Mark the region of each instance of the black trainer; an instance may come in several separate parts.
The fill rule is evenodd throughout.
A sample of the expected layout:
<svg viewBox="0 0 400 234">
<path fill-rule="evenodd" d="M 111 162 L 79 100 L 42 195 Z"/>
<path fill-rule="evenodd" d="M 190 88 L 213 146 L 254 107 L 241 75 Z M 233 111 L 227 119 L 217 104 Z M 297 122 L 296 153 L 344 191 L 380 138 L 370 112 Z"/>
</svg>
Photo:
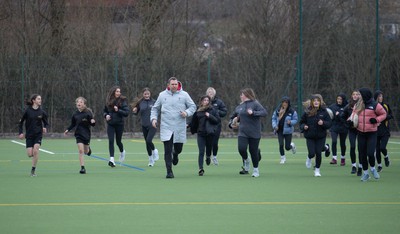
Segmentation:
<svg viewBox="0 0 400 234">
<path fill-rule="evenodd" d="M 211 162 L 211 157 L 207 156 L 205 162 L 206 160 L 206 165 L 209 166 Z"/>
<path fill-rule="evenodd" d="M 179 159 L 178 154 L 177 154 L 174 152 L 172 153 L 173 155 L 172 161 L 173 165 L 177 165 L 179 161 Z"/>
<path fill-rule="evenodd" d="M 115 167 L 115 163 L 111 161 L 109 161 L 108 164 L 110 167 Z"/>
<path fill-rule="evenodd" d="M 387 167 L 391 166 L 390 165 L 390 162 L 389 157 L 384 157 L 385 165 Z"/>
<path fill-rule="evenodd" d="M 242 170 L 238 173 L 244 175 L 244 174 L 248 174 L 250 173 L 243 168 L 245 167 L 242 167 Z"/>
<path fill-rule="evenodd" d="M 89 152 L 88 150 L 87 156 L 90 156 L 92 152 L 90 146 L 89 148 Z"/>
<path fill-rule="evenodd" d="M 357 176 L 361 176 L 362 174 L 362 168 L 359 167 L 357 171 Z"/>
<path fill-rule="evenodd" d="M 382 166 L 378 166 L 377 171 L 380 172 L 382 171 Z"/>
<path fill-rule="evenodd" d="M 330 145 L 329 144 L 325 144 L 325 148 L 326 146 L 325 151 L 325 157 L 329 157 L 330 155 Z"/>
<path fill-rule="evenodd" d="M 37 176 L 35 172 L 35 170 L 31 170 L 31 172 L 30 176 L 32 177 L 36 177 Z"/>
<path fill-rule="evenodd" d="M 357 173 L 357 169 L 354 165 L 353 167 L 352 165 L 351 174 L 356 174 Z"/>
<path fill-rule="evenodd" d="M 85 168 L 83 168 L 78 172 L 81 174 L 86 174 L 86 172 Z"/>
<path fill-rule="evenodd" d="M 200 175 L 198 176 L 203 176 L 204 174 L 204 169 L 200 169 L 198 173 Z"/>
<path fill-rule="evenodd" d="M 167 172 L 166 178 L 169 179 L 175 178 L 174 177 L 174 175 L 172 171 L 171 172 Z"/>
</svg>

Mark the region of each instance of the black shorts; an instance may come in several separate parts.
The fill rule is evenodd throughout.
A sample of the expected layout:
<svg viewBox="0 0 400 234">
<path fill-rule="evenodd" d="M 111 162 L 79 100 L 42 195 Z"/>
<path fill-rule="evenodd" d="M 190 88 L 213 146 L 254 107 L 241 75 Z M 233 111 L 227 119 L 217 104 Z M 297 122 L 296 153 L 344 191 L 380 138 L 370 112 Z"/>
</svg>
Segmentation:
<svg viewBox="0 0 400 234">
<path fill-rule="evenodd" d="M 42 135 L 38 135 L 40 136 L 34 136 L 27 138 L 26 139 L 26 148 L 30 148 L 34 147 L 35 144 L 37 144 L 41 145 L 42 139 Z"/>
<path fill-rule="evenodd" d="M 79 143 L 81 143 L 85 145 L 89 145 L 90 144 L 90 140 L 79 138 L 77 136 L 76 141 L 77 145 Z"/>
</svg>

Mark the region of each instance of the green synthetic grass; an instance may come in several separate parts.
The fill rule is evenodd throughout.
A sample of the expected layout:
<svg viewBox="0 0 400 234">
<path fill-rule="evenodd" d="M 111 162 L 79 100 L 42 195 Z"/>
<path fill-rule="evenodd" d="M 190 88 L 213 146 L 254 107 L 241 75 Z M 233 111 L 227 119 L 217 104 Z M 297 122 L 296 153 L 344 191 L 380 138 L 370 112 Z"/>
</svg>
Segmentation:
<svg viewBox="0 0 400 234">
<path fill-rule="evenodd" d="M 175 179 L 167 180 L 162 153 L 164 148 L 158 138 L 154 141 L 160 152 L 160 159 L 153 168 L 149 168 L 143 140 L 139 139 L 123 139 L 127 154 L 125 163 L 139 169 L 121 166 L 110 168 L 105 161 L 86 156 L 87 175 L 80 175 L 76 144 L 74 139 L 53 139 L 45 138 L 41 149 L 54 153 L 41 152 L 37 170 L 37 177 L 29 177 L 31 161 L 26 155 L 25 147 L 6 139 L 0 140 L 0 227 L 1 233 L 396 233 L 400 228 L 398 220 L 400 212 L 400 175 L 399 171 L 400 139 L 392 137 L 388 146 L 392 165 L 381 172 L 381 179 L 377 181 L 373 179 L 365 183 L 360 182 L 360 177 L 350 174 L 351 164 L 348 156 L 346 166 L 329 165 L 330 158 L 323 158 L 320 178 L 314 178 L 312 170 L 305 167 L 306 150 L 304 138 L 295 138 L 297 154 L 286 151 L 287 163 L 281 166 L 276 138 L 262 139 L 261 146 L 263 158 L 259 167 L 261 177 L 253 178 L 249 175 L 239 175 L 241 160 L 237 152 L 237 139 L 220 139 L 219 166 L 205 166 L 205 174 L 202 178 L 197 175 L 197 147 L 195 139 L 191 139 L 184 146 L 178 166 L 174 167 Z M 93 139 L 91 144 L 94 155 L 108 159 L 108 144 L 106 139 Z"/>
</svg>

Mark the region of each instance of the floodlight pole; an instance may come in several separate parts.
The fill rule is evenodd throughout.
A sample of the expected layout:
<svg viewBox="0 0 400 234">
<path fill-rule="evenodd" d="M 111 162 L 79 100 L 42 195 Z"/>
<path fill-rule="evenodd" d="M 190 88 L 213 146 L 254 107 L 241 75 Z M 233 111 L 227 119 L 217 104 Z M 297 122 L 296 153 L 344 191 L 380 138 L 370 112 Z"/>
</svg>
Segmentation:
<svg viewBox="0 0 400 234">
<path fill-rule="evenodd" d="M 25 74 L 24 72 L 25 68 L 25 60 L 24 55 L 21 55 L 21 84 L 21 110 L 24 110 L 24 81 L 25 79 L 24 80 Z"/>
<path fill-rule="evenodd" d="M 297 87 L 297 92 L 298 112 L 301 116 L 303 112 L 302 105 L 302 91 L 303 93 L 302 86 L 302 59 L 303 53 L 302 48 L 303 40 L 303 28 L 302 23 L 303 25 L 302 6 L 302 0 L 299 0 L 299 48 L 298 55 L 296 60 L 297 64 L 297 82 L 298 86 Z"/>
<path fill-rule="evenodd" d="M 375 84 L 376 90 L 379 90 L 380 88 L 380 54 L 379 56 L 380 51 L 379 34 L 379 0 L 376 0 L 376 86 Z"/>
</svg>

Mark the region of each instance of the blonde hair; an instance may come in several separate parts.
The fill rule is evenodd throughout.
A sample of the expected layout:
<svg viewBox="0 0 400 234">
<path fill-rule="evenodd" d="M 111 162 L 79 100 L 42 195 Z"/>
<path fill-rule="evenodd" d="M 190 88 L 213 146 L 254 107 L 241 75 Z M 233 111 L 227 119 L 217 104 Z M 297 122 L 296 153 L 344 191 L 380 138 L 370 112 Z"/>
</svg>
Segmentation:
<svg viewBox="0 0 400 234">
<path fill-rule="evenodd" d="M 362 96 L 360 96 L 360 97 L 356 103 L 355 103 L 354 107 L 354 111 L 358 114 L 360 114 L 361 111 L 365 110 L 365 106 L 364 102 L 362 98 Z"/>
<path fill-rule="evenodd" d="M 214 97 L 216 96 L 216 90 L 212 87 L 208 87 L 206 91 L 206 95 L 208 95 L 209 92 L 212 92 Z"/>
<path fill-rule="evenodd" d="M 93 116 L 93 113 L 91 109 L 87 107 L 87 101 L 84 97 L 80 96 L 81 97 L 77 97 L 75 100 L 75 104 L 76 103 L 80 100 L 84 103 L 85 106 L 83 110 L 84 111 L 90 112 Z"/>
</svg>

